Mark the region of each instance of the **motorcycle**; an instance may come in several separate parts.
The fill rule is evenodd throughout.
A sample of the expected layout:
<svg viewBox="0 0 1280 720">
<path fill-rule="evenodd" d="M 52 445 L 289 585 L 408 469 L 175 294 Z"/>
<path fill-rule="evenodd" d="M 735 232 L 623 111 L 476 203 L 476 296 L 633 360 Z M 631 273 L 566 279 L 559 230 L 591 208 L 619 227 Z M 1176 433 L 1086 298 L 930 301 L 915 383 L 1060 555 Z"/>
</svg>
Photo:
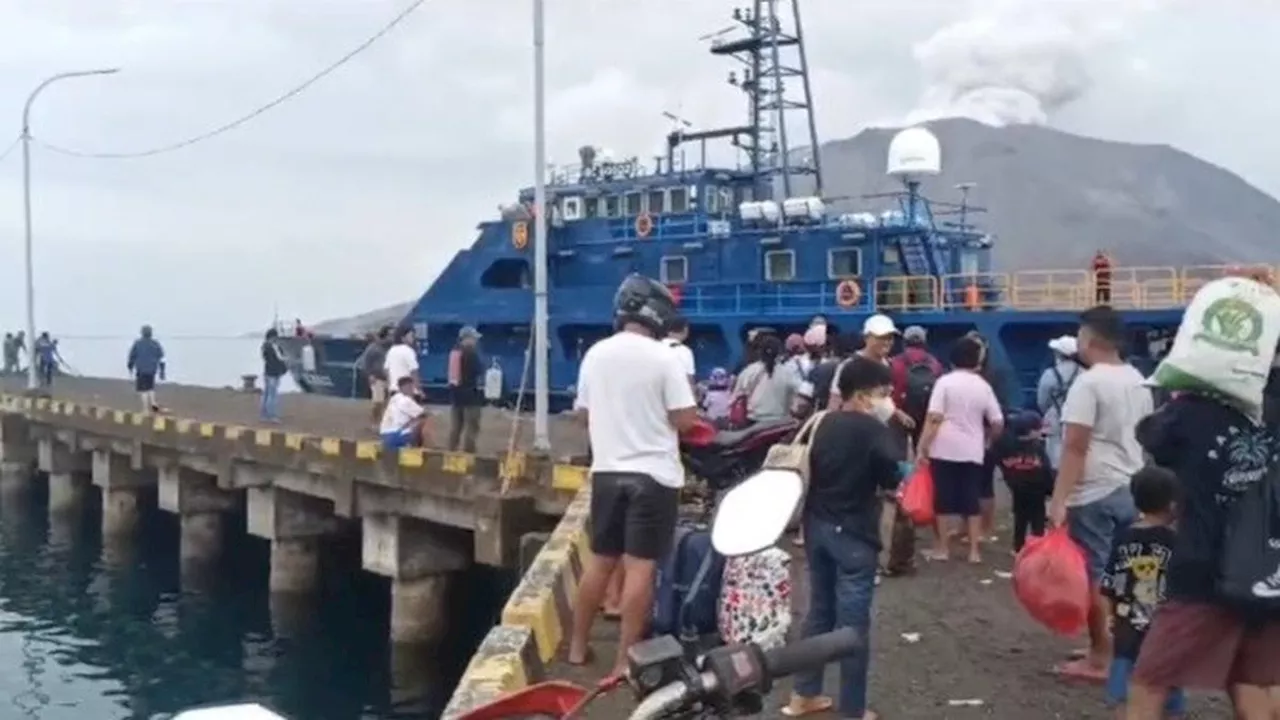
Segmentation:
<svg viewBox="0 0 1280 720">
<path fill-rule="evenodd" d="M 680 449 L 683 462 L 689 473 L 705 482 L 708 490 L 714 492 L 723 492 L 760 470 L 770 447 L 791 437 L 799 428 L 801 422 L 793 418 L 779 419 L 756 422 L 742 429 L 728 430 L 720 429 L 704 419 L 680 436 Z"/>
</svg>

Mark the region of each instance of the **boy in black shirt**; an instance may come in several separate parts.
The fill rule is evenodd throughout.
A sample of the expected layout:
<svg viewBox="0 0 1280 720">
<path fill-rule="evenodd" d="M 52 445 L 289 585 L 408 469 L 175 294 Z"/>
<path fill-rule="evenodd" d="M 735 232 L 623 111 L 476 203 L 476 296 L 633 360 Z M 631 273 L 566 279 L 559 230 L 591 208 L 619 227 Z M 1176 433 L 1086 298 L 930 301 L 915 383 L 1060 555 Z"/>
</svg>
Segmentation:
<svg viewBox="0 0 1280 720">
<path fill-rule="evenodd" d="M 1178 478 L 1169 470 L 1148 465 L 1131 478 L 1131 491 L 1140 516 L 1134 524 L 1117 535 L 1101 581 L 1102 594 L 1108 599 L 1114 639 L 1114 652 L 1107 685 L 1108 700 L 1117 710 L 1117 717 L 1123 720 L 1128 716 L 1126 706 L 1130 678 L 1144 638 L 1157 608 L 1165 598 L 1166 575 L 1176 539 L 1173 528 Z M 1180 717 L 1185 714 L 1185 698 L 1181 689 L 1173 688 L 1166 695 L 1164 718 Z"/>
<path fill-rule="evenodd" d="M 993 456 L 1011 493 L 1013 514 L 1013 550 L 1015 554 L 1023 548 L 1028 531 L 1035 536 L 1044 535 L 1047 517 L 1045 504 L 1052 492 L 1054 479 L 1041 431 L 1042 419 L 1035 411 L 1024 411 L 1012 416 L 1007 433 L 993 449 Z"/>
</svg>

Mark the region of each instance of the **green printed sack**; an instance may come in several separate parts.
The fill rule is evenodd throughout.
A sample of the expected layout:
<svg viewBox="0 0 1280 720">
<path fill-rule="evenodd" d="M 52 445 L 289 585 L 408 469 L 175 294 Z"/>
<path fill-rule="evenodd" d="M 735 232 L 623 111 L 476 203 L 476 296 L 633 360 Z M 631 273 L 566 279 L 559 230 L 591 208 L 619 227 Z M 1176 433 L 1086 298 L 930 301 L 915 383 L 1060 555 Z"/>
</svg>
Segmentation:
<svg viewBox="0 0 1280 720">
<path fill-rule="evenodd" d="M 1253 280 L 1239 277 L 1229 277 L 1208 282 L 1196 293 L 1186 310 L 1169 354 L 1157 367 L 1148 384 L 1171 391 L 1186 391 L 1220 395 L 1256 419 L 1261 417 L 1264 390 L 1280 334 L 1280 297 L 1273 288 Z"/>
</svg>

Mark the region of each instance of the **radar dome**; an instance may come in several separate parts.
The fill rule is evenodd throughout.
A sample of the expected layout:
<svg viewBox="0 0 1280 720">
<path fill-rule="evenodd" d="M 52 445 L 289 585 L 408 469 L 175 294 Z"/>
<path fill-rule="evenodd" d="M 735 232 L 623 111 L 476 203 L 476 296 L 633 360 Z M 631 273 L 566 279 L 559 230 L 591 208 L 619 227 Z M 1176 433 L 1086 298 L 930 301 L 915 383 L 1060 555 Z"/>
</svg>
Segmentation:
<svg viewBox="0 0 1280 720">
<path fill-rule="evenodd" d="M 887 154 L 887 175 L 907 177 L 927 175 L 938 175 L 941 171 L 941 153 L 939 141 L 935 135 L 924 127 L 911 127 L 898 132 L 890 141 Z"/>
</svg>

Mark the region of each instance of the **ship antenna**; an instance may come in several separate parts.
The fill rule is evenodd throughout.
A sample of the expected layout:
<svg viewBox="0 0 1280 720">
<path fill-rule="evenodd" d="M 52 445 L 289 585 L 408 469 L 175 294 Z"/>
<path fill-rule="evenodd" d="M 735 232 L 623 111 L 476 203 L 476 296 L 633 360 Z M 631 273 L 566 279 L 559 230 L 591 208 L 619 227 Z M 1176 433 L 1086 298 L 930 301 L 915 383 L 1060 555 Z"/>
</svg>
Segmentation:
<svg viewBox="0 0 1280 720">
<path fill-rule="evenodd" d="M 534 354 L 535 376 L 535 416 L 533 450 L 545 453 L 551 450 L 549 437 L 548 306 L 546 175 L 545 80 L 544 39 L 544 0 L 533 0 L 534 104 L 535 157 L 534 243 Z"/>
<path fill-rule="evenodd" d="M 757 199 L 772 196 L 776 181 L 780 179 L 783 193 L 789 198 L 792 194 L 792 177 L 808 175 L 813 177 L 815 194 L 821 196 L 823 189 L 818 138 L 811 85 L 803 36 L 800 7 L 801 0 L 753 0 L 751 9 L 736 8 L 732 18 L 747 31 L 746 37 L 734 40 L 721 40 L 722 32 L 713 34 L 712 53 L 736 57 L 745 67 L 741 80 L 731 73 L 730 83 L 740 88 L 748 97 L 749 125 L 748 137 L 740 142 L 748 157 L 750 167 L 757 180 Z M 792 140 L 788 132 L 788 115 L 804 114 L 810 151 L 802 158 L 792 156 Z M 779 5 L 791 5 L 791 30 L 786 29 L 782 20 L 783 10 Z M 800 92 L 788 92 L 787 82 L 799 79 Z"/>
<path fill-rule="evenodd" d="M 959 190 L 961 194 L 961 201 L 959 211 L 959 223 L 961 232 L 968 232 L 967 216 L 969 209 L 968 200 L 970 191 L 976 186 L 976 182 L 963 182 L 955 185 L 955 189 Z"/>
</svg>

